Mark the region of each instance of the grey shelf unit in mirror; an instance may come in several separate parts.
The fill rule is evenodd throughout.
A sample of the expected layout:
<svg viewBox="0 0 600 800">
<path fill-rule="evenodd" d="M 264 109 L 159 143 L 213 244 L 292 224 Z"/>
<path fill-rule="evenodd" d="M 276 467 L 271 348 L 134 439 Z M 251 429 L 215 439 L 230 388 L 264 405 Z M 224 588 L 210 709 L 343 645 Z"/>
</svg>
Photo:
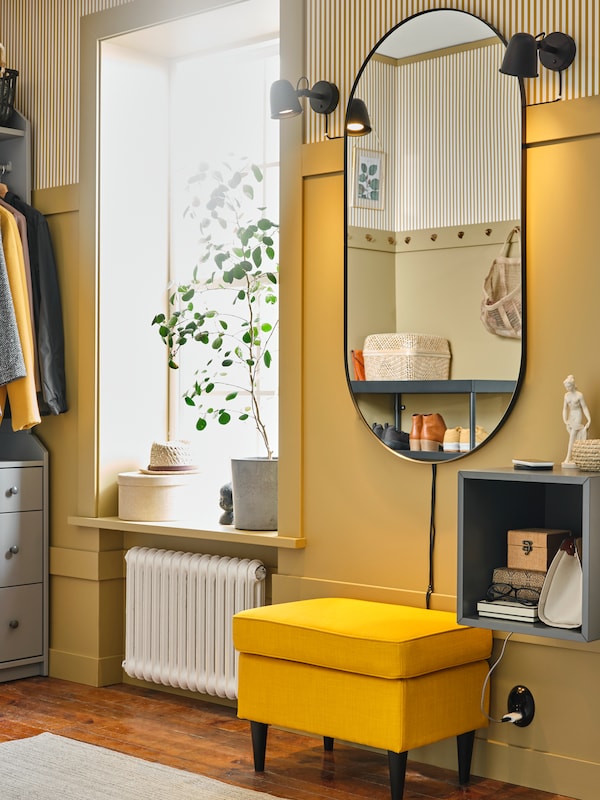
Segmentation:
<svg viewBox="0 0 600 800">
<path fill-rule="evenodd" d="M 393 401 L 394 424 L 397 430 L 402 430 L 402 413 L 405 409 L 402 400 L 403 394 L 459 394 L 468 396 L 469 412 L 470 450 L 476 447 L 475 434 L 477 419 L 476 400 L 478 394 L 513 394 L 516 387 L 516 381 L 474 379 L 476 380 L 461 380 L 379 381 L 351 381 L 351 388 L 355 395 L 367 394 L 390 395 Z M 410 451 L 410 456 L 417 460 L 451 460 L 465 454 L 421 451 Z M 406 428 L 411 429 L 409 424 Z"/>
<path fill-rule="evenodd" d="M 431 381 L 422 394 L 437 395 L 434 411 L 440 413 L 449 428 L 470 426 L 471 450 L 475 449 L 475 395 L 488 395 L 478 403 L 477 422 L 489 435 L 484 443 L 501 427 L 515 405 L 525 367 L 525 236 L 523 167 L 524 151 L 524 82 L 498 72 L 506 49 L 505 38 L 486 21 L 469 12 L 453 9 L 430 9 L 405 18 L 378 41 L 359 70 L 348 100 L 362 99 L 369 109 L 372 131 L 365 136 L 345 136 L 345 222 L 344 347 L 349 390 L 357 410 L 369 428 L 394 420 L 398 429 L 402 404 L 406 406 L 404 417 L 425 411 L 416 383 L 389 381 L 387 386 L 354 380 L 353 352 L 361 351 L 369 335 L 403 332 L 437 336 L 448 340 L 452 356 L 448 381 Z M 508 338 L 490 334 L 480 322 L 483 283 L 493 261 L 516 228 L 520 229 L 523 337 Z M 402 450 L 397 455 L 417 461 L 447 461 L 458 454 Z M 374 195 L 365 197 L 360 176 L 375 169 Z M 459 394 L 469 395 L 470 409 L 455 397 Z M 387 405 L 384 394 L 393 397 L 394 411 Z"/>
<path fill-rule="evenodd" d="M 600 511 L 600 474 L 556 467 L 551 471 L 525 471 L 509 468 L 479 471 L 466 470 L 458 472 L 458 564 L 457 617 L 459 623 L 476 627 L 581 642 L 600 639 Z M 507 565 L 507 530 L 532 527 L 566 529 L 582 539 L 583 603 L 582 627 L 574 629 L 551 627 L 541 622 L 516 622 L 478 616 L 477 601 L 485 598 L 494 568 Z"/>
</svg>

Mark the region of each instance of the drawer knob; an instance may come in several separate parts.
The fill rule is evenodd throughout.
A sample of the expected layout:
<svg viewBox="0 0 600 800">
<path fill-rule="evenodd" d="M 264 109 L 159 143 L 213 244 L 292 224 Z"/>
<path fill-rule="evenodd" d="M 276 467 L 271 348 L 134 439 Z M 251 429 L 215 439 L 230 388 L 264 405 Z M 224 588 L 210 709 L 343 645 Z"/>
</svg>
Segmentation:
<svg viewBox="0 0 600 800">
<path fill-rule="evenodd" d="M 9 548 L 9 552 L 11 555 L 15 555 L 19 553 L 19 547 L 18 545 L 14 545 Z"/>
<path fill-rule="evenodd" d="M 12 629 L 17 629 L 19 626 L 19 622 L 17 619 L 13 619 L 9 621 L 9 627 Z"/>
<path fill-rule="evenodd" d="M 9 494 L 14 496 L 18 494 L 19 490 L 17 486 L 12 486 L 9 490 Z"/>
</svg>

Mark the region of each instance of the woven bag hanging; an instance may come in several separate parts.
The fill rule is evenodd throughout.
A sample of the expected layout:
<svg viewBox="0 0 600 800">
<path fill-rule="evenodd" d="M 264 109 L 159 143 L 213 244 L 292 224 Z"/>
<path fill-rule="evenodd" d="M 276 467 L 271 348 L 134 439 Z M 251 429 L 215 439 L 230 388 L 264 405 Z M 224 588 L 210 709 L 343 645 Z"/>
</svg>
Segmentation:
<svg viewBox="0 0 600 800">
<path fill-rule="evenodd" d="M 481 320 L 486 330 L 495 335 L 511 338 L 521 338 L 522 322 L 521 262 L 520 249 L 520 227 L 515 227 L 510 232 L 505 241 L 500 254 L 493 261 L 489 272 L 484 282 L 481 304 Z M 509 257 L 511 245 L 519 245 L 519 256 Z"/>
</svg>

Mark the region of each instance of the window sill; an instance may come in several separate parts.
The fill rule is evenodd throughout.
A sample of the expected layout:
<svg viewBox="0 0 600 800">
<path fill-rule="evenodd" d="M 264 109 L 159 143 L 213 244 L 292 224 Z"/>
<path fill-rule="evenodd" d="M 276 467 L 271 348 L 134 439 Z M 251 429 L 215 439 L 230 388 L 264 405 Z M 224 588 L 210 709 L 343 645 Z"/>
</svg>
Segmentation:
<svg viewBox="0 0 600 800">
<path fill-rule="evenodd" d="M 117 517 L 88 517 L 70 516 L 67 521 L 70 525 L 88 528 L 93 528 L 105 530 L 190 538 L 194 539 L 252 544 L 279 549 L 302 549 L 307 545 L 304 537 L 288 537 L 280 536 L 277 531 L 251 531 L 239 530 L 229 526 L 199 526 L 198 520 L 183 520 L 163 522 L 130 521 L 122 520 Z"/>
</svg>

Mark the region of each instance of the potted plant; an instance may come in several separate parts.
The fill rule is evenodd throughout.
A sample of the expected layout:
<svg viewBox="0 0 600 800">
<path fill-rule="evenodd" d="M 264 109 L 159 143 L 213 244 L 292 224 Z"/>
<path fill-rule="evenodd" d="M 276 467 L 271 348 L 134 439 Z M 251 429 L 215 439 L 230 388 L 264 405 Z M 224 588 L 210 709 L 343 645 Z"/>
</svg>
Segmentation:
<svg viewBox="0 0 600 800">
<path fill-rule="evenodd" d="M 152 321 L 168 349 L 169 368 L 178 369 L 180 349 L 193 345 L 203 351 L 199 366 L 184 396 L 186 404 L 197 408 L 196 430 L 203 431 L 210 422 L 226 426 L 233 418 L 254 423 L 264 445 L 266 455 L 256 459 L 232 459 L 234 525 L 239 528 L 272 530 L 276 528 L 277 467 L 260 403 L 259 378 L 261 370 L 272 366 L 271 344 L 278 322 L 270 321 L 268 312 L 277 302 L 278 271 L 275 240 L 279 226 L 269 219 L 256 201 L 256 189 L 264 177 L 256 165 L 245 163 L 238 168 L 224 163 L 220 169 L 212 170 L 204 163 L 188 181 L 194 195 L 185 213 L 198 222 L 200 234 L 200 255 L 188 282 L 176 284 L 169 297 L 169 313 L 158 313 Z M 247 483 L 257 469 L 266 474 L 255 483 Z"/>
</svg>

